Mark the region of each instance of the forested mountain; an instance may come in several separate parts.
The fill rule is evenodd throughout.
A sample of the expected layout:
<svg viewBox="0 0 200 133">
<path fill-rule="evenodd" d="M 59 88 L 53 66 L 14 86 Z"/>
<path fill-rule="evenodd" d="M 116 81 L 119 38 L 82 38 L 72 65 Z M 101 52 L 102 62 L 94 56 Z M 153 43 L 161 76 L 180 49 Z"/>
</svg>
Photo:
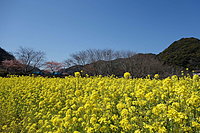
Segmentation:
<svg viewBox="0 0 200 133">
<path fill-rule="evenodd" d="M 179 40 L 174 42 L 167 48 L 162 52 L 157 55 L 158 58 L 168 64 L 173 65 L 182 66 L 180 67 L 188 68 L 191 70 L 200 69 L 200 40 L 196 38 L 183 38 Z"/>
</svg>

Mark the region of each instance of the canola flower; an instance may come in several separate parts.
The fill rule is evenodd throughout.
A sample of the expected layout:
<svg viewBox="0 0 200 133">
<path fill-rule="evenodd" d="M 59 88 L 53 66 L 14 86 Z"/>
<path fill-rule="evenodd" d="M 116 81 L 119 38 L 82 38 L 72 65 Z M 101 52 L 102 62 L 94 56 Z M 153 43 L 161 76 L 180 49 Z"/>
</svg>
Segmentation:
<svg viewBox="0 0 200 133">
<path fill-rule="evenodd" d="M 81 76 L 80 72 L 75 72 L 74 75 L 76 77 L 81 77 Z"/>
<path fill-rule="evenodd" d="M 109 133 L 113 132 L 118 133 L 135 133 L 152 132 L 165 133 L 194 132 L 198 133 L 200 130 L 200 80 L 198 76 L 190 77 L 183 77 L 179 78 L 176 76 L 169 77 L 161 80 L 157 80 L 157 75 L 154 80 L 149 78 L 143 79 L 139 78 L 135 79 L 128 79 L 129 74 L 123 78 L 105 77 L 100 76 L 94 77 L 80 77 L 80 73 L 75 75 L 75 77 L 57 78 L 31 77 L 26 76 L 5 78 L 0 77 L 0 132 L 17 132 L 40 133 L 48 132 L 69 133 Z"/>
<path fill-rule="evenodd" d="M 155 74 L 154 77 L 154 78 L 158 79 L 159 78 L 159 74 Z"/>
<path fill-rule="evenodd" d="M 124 78 L 127 79 L 131 78 L 131 74 L 129 72 L 125 72 L 124 74 Z"/>
</svg>

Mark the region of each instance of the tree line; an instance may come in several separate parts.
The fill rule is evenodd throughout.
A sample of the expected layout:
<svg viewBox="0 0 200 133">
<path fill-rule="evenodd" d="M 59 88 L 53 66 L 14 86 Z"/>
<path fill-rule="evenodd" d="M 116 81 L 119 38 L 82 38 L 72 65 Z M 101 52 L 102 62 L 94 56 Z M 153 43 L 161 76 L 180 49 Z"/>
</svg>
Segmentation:
<svg viewBox="0 0 200 133">
<path fill-rule="evenodd" d="M 41 51 L 37 51 L 33 49 L 28 48 L 20 47 L 15 54 L 16 59 L 12 60 L 6 60 L 2 61 L 1 66 L 5 69 L 7 74 L 19 74 L 25 75 L 36 72 L 51 73 L 63 73 L 67 75 L 72 74 L 73 72 L 82 70 L 83 74 L 96 75 L 105 75 L 105 76 L 113 74 L 117 76 L 122 76 L 124 72 L 129 72 L 136 77 L 144 77 L 149 74 L 152 75 L 157 73 L 166 76 L 177 74 L 180 72 L 180 68 L 179 68 L 165 64 L 155 57 L 157 56 L 153 54 L 138 54 L 132 51 L 117 51 L 110 49 L 89 49 L 77 52 L 70 55 L 69 58 L 62 62 L 50 61 L 46 61 L 45 57 L 45 53 Z M 67 71 L 69 70 L 73 71 L 70 73 Z"/>
</svg>

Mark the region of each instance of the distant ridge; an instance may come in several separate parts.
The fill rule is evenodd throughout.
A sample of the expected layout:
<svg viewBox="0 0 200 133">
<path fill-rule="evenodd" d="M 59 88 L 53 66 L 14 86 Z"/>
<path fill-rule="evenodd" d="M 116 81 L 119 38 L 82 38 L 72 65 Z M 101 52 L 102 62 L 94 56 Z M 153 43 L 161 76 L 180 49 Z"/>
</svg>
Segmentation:
<svg viewBox="0 0 200 133">
<path fill-rule="evenodd" d="M 165 64 L 160 60 L 159 60 L 155 54 L 150 54 L 152 53 L 147 54 L 143 54 L 142 53 L 134 55 L 132 57 L 126 58 L 119 58 L 114 60 L 108 61 L 101 60 L 94 62 L 90 64 L 82 65 L 77 65 L 70 67 L 66 69 L 63 69 L 59 72 L 62 72 L 68 75 L 73 75 L 74 73 L 75 72 L 83 70 L 83 74 L 96 75 L 108 76 L 113 74 L 119 77 L 122 77 L 125 72 L 130 72 L 133 76 L 134 77 L 147 77 L 145 76 L 149 75 L 153 76 L 155 74 L 160 74 L 160 75 L 162 78 L 167 77 L 173 75 L 178 75 L 180 71 L 180 67 L 176 67 Z"/>
<path fill-rule="evenodd" d="M 191 69 L 189 70 L 200 69 L 200 40 L 196 38 L 190 37 L 192 38 L 183 38 L 179 40 L 174 42 L 166 49 L 162 52 L 157 55 L 161 60 L 168 64 L 173 65 L 181 66 L 182 67 Z"/>
</svg>

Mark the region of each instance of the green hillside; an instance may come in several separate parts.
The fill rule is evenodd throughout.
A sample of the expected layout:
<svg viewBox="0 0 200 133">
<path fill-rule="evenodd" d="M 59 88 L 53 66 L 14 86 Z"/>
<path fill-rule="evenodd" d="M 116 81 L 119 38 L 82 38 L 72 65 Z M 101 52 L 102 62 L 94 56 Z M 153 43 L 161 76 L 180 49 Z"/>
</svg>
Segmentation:
<svg viewBox="0 0 200 133">
<path fill-rule="evenodd" d="M 166 49 L 162 52 L 157 55 L 161 60 L 168 64 L 173 65 L 181 66 L 182 67 L 191 69 L 189 70 L 200 69 L 200 40 L 196 38 L 183 38 L 179 40 L 174 42 Z"/>
</svg>

